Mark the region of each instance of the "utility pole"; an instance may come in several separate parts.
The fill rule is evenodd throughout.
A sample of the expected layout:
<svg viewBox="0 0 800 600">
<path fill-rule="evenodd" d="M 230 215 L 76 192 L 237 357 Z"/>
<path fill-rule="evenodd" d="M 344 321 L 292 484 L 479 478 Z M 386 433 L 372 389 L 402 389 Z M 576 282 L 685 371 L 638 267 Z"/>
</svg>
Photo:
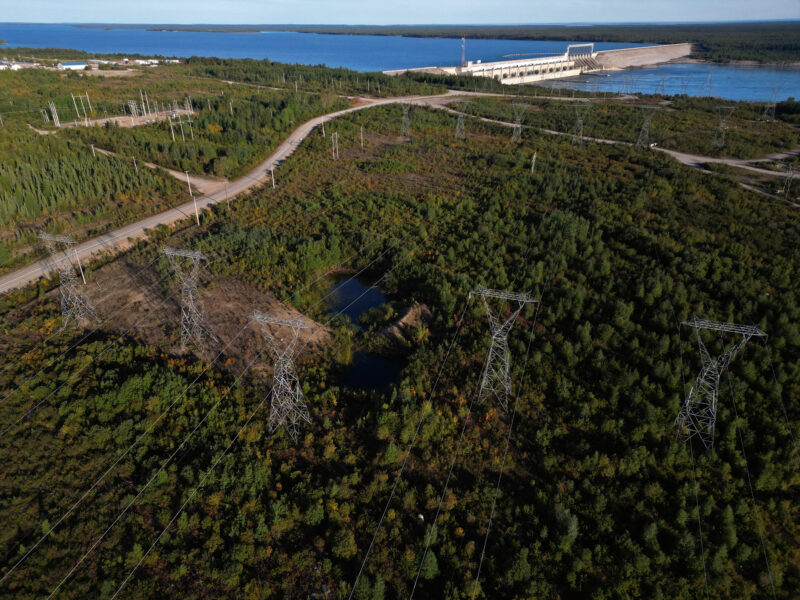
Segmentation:
<svg viewBox="0 0 800 600">
<path fill-rule="evenodd" d="M 410 136 L 410 127 L 409 106 L 404 104 L 402 108 L 401 131 L 401 136 L 408 137 Z"/>
<path fill-rule="evenodd" d="M 339 136 L 338 132 L 334 132 L 331 137 L 332 149 L 332 156 L 334 160 L 339 160 Z"/>
<path fill-rule="evenodd" d="M 165 247 L 162 251 L 168 258 L 171 266 L 179 281 L 181 289 L 181 347 L 184 352 L 191 341 L 199 351 L 205 351 L 205 340 L 219 342 L 210 328 L 205 310 L 197 289 L 200 269 L 200 262 L 207 259 L 202 253 L 182 250 Z"/>
<path fill-rule="evenodd" d="M 172 139 L 172 142 L 175 142 L 175 136 L 173 128 L 172 118 L 171 114 L 168 118 L 169 125 Z"/>
<path fill-rule="evenodd" d="M 537 156 L 537 152 L 535 151 L 532 157 L 530 172 L 532 176 L 534 174 L 536 161 Z"/>
<path fill-rule="evenodd" d="M 645 111 L 642 125 L 635 147 L 638 149 L 644 149 L 646 150 L 650 148 L 649 138 L 650 126 L 653 116 L 658 107 L 652 106 L 646 106 L 641 108 Z"/>
<path fill-rule="evenodd" d="M 89 111 L 92 112 L 93 112 L 93 107 L 92 107 L 88 92 L 85 93 L 85 94 L 88 106 L 89 106 Z"/>
<path fill-rule="evenodd" d="M 192 122 L 193 121 L 189 120 L 187 122 L 189 126 L 190 130 L 190 132 L 191 140 L 194 141 L 193 131 Z"/>
<path fill-rule="evenodd" d="M 728 127 L 728 122 L 732 115 L 735 109 L 735 106 L 725 106 L 721 107 L 718 107 L 718 112 L 720 119 L 719 124 L 712 141 L 712 147 L 717 148 L 723 148 L 725 144 L 725 140 Z"/>
<path fill-rule="evenodd" d="M 94 309 L 86 296 L 83 288 L 79 286 L 74 267 L 70 258 L 70 252 L 74 255 L 84 284 L 86 283 L 79 257 L 75 248 L 75 242 L 68 236 L 55 236 L 44 233 L 40 233 L 38 237 L 50 254 L 51 260 L 51 267 L 59 272 L 62 320 L 62 331 L 72 320 L 77 323 L 87 320 L 97 321 L 98 319 Z M 56 257 L 63 253 L 61 258 Z"/>
<path fill-rule="evenodd" d="M 186 139 L 185 141 L 184 127 L 183 129 L 182 115 L 178 115 L 180 129 L 183 142 L 185 146 Z"/>
<path fill-rule="evenodd" d="M 276 186 L 275 181 L 274 172 L 274 168 L 271 168 L 270 171 L 272 183 L 272 187 L 274 190 Z"/>
<path fill-rule="evenodd" d="M 696 315 L 692 320 L 681 324 L 695 329 L 702 363 L 702 367 L 682 406 L 675 423 L 681 437 L 686 441 L 698 436 L 707 449 L 713 446 L 719 384 L 720 377 L 736 355 L 752 337 L 766 338 L 766 334 L 757 327 L 697 319 Z M 701 334 L 703 330 L 734 334 L 740 338 L 716 357 L 712 357 L 705 346 Z"/>
<path fill-rule="evenodd" d="M 135 171 L 138 175 L 138 168 L 137 161 L 135 157 L 133 157 L 133 161 L 135 169 Z"/>
<path fill-rule="evenodd" d="M 91 148 L 92 152 L 94 158 L 96 158 L 95 148 L 93 144 L 91 144 Z"/>
<path fill-rule="evenodd" d="M 76 113 L 76 118 L 79 119 L 81 115 L 80 114 L 78 110 L 77 103 L 75 99 L 74 94 L 71 93 L 71 95 Z"/>
<path fill-rule="evenodd" d="M 361 148 L 363 151 L 364 145 L 364 131 L 363 124 L 360 128 L 360 136 Z"/>
<path fill-rule="evenodd" d="M 140 96 L 142 111 L 143 115 L 146 116 L 148 115 L 145 105 L 144 95 L 143 90 L 140 89 Z"/>
<path fill-rule="evenodd" d="M 324 120 L 321 124 L 322 128 L 322 133 L 324 139 L 326 136 L 325 127 L 325 123 Z"/>
<path fill-rule="evenodd" d="M 508 412 L 508 401 L 512 393 L 510 374 L 511 355 L 508 346 L 508 335 L 518 316 L 527 303 L 539 303 L 528 293 L 505 292 L 489 289 L 479 286 L 477 290 L 470 292 L 470 299 L 474 296 L 480 296 L 487 313 L 492 340 L 483 371 L 478 401 L 483 402 L 486 397 L 494 397 L 505 411 Z M 501 320 L 498 314 L 490 305 L 486 298 L 500 299 L 518 304 L 505 320 Z"/>
<path fill-rule="evenodd" d="M 185 171 L 189 192 L 193 202 L 196 215 L 197 226 L 201 226 L 200 225 L 199 213 L 195 197 L 192 190 L 190 179 L 188 171 Z"/>
<path fill-rule="evenodd" d="M 255 310 L 253 320 L 262 325 L 266 338 L 274 357 L 272 398 L 269 419 L 269 430 L 272 434 L 282 425 L 291 438 L 296 442 L 302 422 L 311 423 L 309 413 L 299 381 L 294 362 L 301 330 L 310 328 L 298 319 L 286 320 L 268 316 Z M 291 331 L 287 337 L 279 337 L 272 332 L 272 328 Z"/>
</svg>

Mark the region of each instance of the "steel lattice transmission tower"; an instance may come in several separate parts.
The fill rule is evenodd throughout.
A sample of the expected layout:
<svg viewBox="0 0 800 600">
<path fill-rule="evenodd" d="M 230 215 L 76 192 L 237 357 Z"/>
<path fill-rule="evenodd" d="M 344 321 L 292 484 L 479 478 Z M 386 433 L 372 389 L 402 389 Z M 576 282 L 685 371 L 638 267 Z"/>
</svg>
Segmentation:
<svg viewBox="0 0 800 600">
<path fill-rule="evenodd" d="M 512 106 L 514 117 L 514 125 L 511 140 L 512 143 L 521 143 L 522 139 L 522 120 L 526 111 L 527 106 L 515 102 Z"/>
<path fill-rule="evenodd" d="M 401 136 L 408 137 L 410 136 L 410 128 L 409 105 L 403 105 L 402 109 L 401 132 Z"/>
<path fill-rule="evenodd" d="M 310 423 L 310 416 L 297 375 L 294 360 L 297 349 L 300 331 L 310 328 L 298 319 L 287 320 L 268 316 L 255 310 L 252 319 L 262 325 L 274 357 L 273 385 L 269 421 L 269 429 L 272 434 L 282 425 L 295 442 L 302 422 Z M 274 335 L 270 326 L 290 330 L 291 334 L 285 338 Z"/>
<path fill-rule="evenodd" d="M 775 120 L 775 115 L 777 100 L 777 96 L 783 85 L 775 82 L 770 82 L 771 94 L 770 101 L 765 105 L 762 117 L 763 120 Z"/>
<path fill-rule="evenodd" d="M 665 96 L 666 92 L 665 77 L 661 77 L 655 87 L 654 91 L 654 95 L 658 95 Z"/>
<path fill-rule="evenodd" d="M 636 144 L 636 149 L 650 149 L 650 144 L 649 140 L 650 126 L 651 122 L 657 107 L 653 106 L 645 106 L 647 107 L 642 107 L 644 111 L 644 117 L 641 129 Z"/>
<path fill-rule="evenodd" d="M 77 280 L 77 275 L 70 254 L 74 256 L 84 284 L 85 280 L 77 252 L 74 247 L 75 243 L 69 236 L 55 236 L 44 233 L 40 233 L 38 237 L 50 254 L 52 267 L 59 272 L 62 320 L 62 330 L 68 326 L 71 321 L 79 322 L 89 320 L 97 322 L 98 318 L 82 287 Z M 57 256 L 63 252 L 63 256 Z"/>
<path fill-rule="evenodd" d="M 572 144 L 583 144 L 584 126 L 585 117 L 589 107 L 588 105 L 576 106 L 576 122 L 575 131 L 572 140 Z"/>
<path fill-rule="evenodd" d="M 455 129 L 455 139 L 462 140 L 466 139 L 465 123 L 464 114 L 459 112 L 458 116 Z"/>
<path fill-rule="evenodd" d="M 206 259 L 202 253 L 182 250 L 165 247 L 162 253 L 168 257 L 171 267 L 178 278 L 181 289 L 181 349 L 186 350 L 190 342 L 199 350 L 204 350 L 206 340 L 216 342 L 218 340 L 209 327 L 206 313 L 197 289 L 201 262 Z"/>
<path fill-rule="evenodd" d="M 704 320 L 695 317 L 691 320 L 682 324 L 695 329 L 700 354 L 702 362 L 702 367 L 680 410 L 675 422 L 680 435 L 686 442 L 697 436 L 707 449 L 713 446 L 720 377 L 739 351 L 744 347 L 751 337 L 766 337 L 766 334 L 756 327 Z M 705 346 L 701 333 L 705 330 L 736 334 L 740 338 L 716 357 L 712 357 Z"/>
<path fill-rule="evenodd" d="M 728 122 L 735 109 L 735 106 L 726 106 L 722 107 L 718 107 L 718 112 L 720 119 L 719 124 L 712 141 L 712 147 L 719 148 L 724 147 L 726 135 L 728 128 Z"/>
<path fill-rule="evenodd" d="M 494 397 L 505 411 L 508 412 L 508 401 L 512 393 L 512 389 L 510 377 L 510 362 L 511 358 L 508 346 L 508 335 L 519 314 L 526 304 L 539 302 L 528 294 L 498 291 L 479 286 L 477 290 L 470 292 L 470 297 L 479 296 L 486 310 L 492 339 L 482 375 L 478 401 L 483 402 L 486 397 Z M 490 298 L 504 300 L 510 302 L 516 302 L 517 306 L 505 320 L 501 320 L 500 316 L 491 306 L 487 299 Z"/>
<path fill-rule="evenodd" d="M 790 194 L 793 180 L 794 178 L 794 169 L 790 166 L 786 175 L 784 185 L 782 192 L 785 198 L 788 198 Z"/>
<path fill-rule="evenodd" d="M 338 132 L 334 132 L 331 136 L 332 154 L 333 159 L 335 160 L 339 159 L 339 136 Z"/>
<path fill-rule="evenodd" d="M 51 100 L 48 104 L 51 112 L 54 124 L 59 128 L 61 127 L 60 121 L 57 110 L 55 105 Z"/>
</svg>

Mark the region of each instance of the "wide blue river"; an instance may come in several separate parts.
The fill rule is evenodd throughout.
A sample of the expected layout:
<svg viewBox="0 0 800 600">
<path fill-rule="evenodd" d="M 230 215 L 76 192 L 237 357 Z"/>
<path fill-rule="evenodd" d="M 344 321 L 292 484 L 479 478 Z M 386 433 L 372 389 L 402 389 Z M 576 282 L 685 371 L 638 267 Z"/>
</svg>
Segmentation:
<svg viewBox="0 0 800 600">
<path fill-rule="evenodd" d="M 266 58 L 278 62 L 343 67 L 363 72 L 418 67 L 456 65 L 460 60 L 461 40 L 380 36 L 325 35 L 286 32 L 238 33 L 213 33 L 150 31 L 138 29 L 84 29 L 72 25 L 18 24 L 0 23 L 0 39 L 6 40 L 10 46 L 70 48 L 99 53 L 123 53 L 172 56 L 212 56 L 226 58 Z M 800 98 L 800 69 L 790 69 L 699 64 L 676 64 L 652 69 L 610 74 L 557 84 L 599 91 L 654 91 L 663 78 L 667 93 L 678 93 L 684 89 L 692 95 L 711 95 L 734 100 L 770 101 L 774 88 L 778 100 L 790 97 Z M 493 61 L 522 56 L 537 56 L 563 53 L 569 41 L 467 40 L 467 60 Z M 596 43 L 596 50 L 635 46 L 637 44 Z"/>
</svg>

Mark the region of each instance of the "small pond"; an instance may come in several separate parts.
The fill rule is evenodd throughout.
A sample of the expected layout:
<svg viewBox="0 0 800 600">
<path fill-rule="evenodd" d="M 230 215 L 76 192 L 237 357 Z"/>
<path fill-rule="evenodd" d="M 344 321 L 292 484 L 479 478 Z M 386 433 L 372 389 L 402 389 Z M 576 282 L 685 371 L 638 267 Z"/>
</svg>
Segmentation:
<svg viewBox="0 0 800 600">
<path fill-rule="evenodd" d="M 352 388 L 365 389 L 381 389 L 397 381 L 401 371 L 401 365 L 377 354 L 368 352 L 355 352 L 352 362 L 345 375 L 345 385 Z"/>
<path fill-rule="evenodd" d="M 379 306 L 387 301 L 386 296 L 378 289 L 367 285 L 354 278 L 343 278 L 336 282 L 332 288 L 328 301 L 328 307 L 329 313 L 341 313 L 348 317 L 353 324 L 359 327 L 359 317 L 369 309 Z"/>
</svg>

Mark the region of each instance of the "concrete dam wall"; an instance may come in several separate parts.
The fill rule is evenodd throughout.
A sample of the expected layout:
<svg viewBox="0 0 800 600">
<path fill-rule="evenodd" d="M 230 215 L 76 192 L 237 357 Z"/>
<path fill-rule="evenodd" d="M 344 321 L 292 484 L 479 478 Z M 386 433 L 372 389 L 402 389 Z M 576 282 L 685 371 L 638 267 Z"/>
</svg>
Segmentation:
<svg viewBox="0 0 800 600">
<path fill-rule="evenodd" d="M 676 44 L 602 51 L 596 53 L 595 60 L 606 69 L 610 70 L 655 65 L 686 57 L 692 53 L 693 45 L 689 43 Z"/>
</svg>

